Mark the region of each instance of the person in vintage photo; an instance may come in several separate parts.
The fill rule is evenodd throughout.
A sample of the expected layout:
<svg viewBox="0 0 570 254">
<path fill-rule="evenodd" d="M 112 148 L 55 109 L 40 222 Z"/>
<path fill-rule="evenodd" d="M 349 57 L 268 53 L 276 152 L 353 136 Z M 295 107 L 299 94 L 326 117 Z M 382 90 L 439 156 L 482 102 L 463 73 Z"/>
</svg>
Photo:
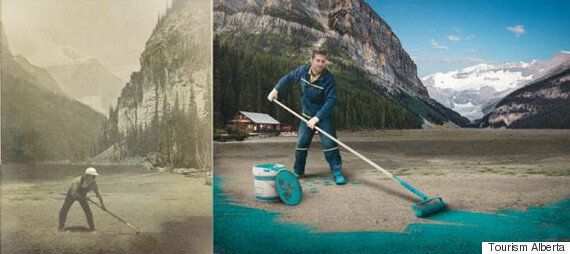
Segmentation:
<svg viewBox="0 0 570 254">
<path fill-rule="evenodd" d="M 99 175 L 94 167 L 90 167 L 85 170 L 85 175 L 76 178 L 73 180 L 67 192 L 64 203 L 59 213 L 59 223 L 58 230 L 63 231 L 65 226 L 65 222 L 67 218 L 68 211 L 76 200 L 79 203 L 85 214 L 91 232 L 95 230 L 95 226 L 92 213 L 88 203 L 87 193 L 93 191 L 99 200 L 101 209 L 106 210 L 103 200 L 98 188 L 95 179 Z"/>
<path fill-rule="evenodd" d="M 49 0 L 3 0 L 0 26 L 1 42 L 1 137 L 1 253 L 212 253 L 212 152 L 211 133 L 212 59 L 211 40 L 207 39 L 211 33 L 211 0 L 129 0 L 95 1 Z"/>
</svg>

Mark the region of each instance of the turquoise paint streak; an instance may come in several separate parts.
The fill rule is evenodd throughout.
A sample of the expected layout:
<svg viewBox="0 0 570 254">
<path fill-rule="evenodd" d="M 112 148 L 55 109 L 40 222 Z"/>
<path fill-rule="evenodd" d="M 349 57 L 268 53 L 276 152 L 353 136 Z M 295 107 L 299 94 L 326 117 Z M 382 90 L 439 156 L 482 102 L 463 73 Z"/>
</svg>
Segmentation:
<svg viewBox="0 0 570 254">
<path fill-rule="evenodd" d="M 526 211 L 498 211 L 494 214 L 485 214 L 466 211 L 450 210 L 430 216 L 429 221 L 433 224 L 410 224 L 404 232 L 318 232 L 305 225 L 278 222 L 279 213 L 235 205 L 232 200 L 224 196 L 221 186 L 222 178 L 214 178 L 214 253 L 381 253 L 481 253 L 481 241 L 554 241 L 570 238 L 570 198 L 546 206 L 531 208 Z"/>
</svg>

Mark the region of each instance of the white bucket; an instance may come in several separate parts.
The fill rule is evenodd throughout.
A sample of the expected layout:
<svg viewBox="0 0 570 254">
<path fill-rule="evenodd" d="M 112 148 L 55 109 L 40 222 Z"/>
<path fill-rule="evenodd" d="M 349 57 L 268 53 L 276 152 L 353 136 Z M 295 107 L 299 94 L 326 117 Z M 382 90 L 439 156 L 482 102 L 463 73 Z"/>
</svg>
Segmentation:
<svg viewBox="0 0 570 254">
<path fill-rule="evenodd" d="M 252 169 L 254 177 L 255 197 L 257 201 L 264 202 L 275 202 L 279 201 L 279 197 L 277 191 L 275 187 L 275 177 L 280 170 L 286 169 L 285 165 L 279 164 L 256 164 Z"/>
</svg>

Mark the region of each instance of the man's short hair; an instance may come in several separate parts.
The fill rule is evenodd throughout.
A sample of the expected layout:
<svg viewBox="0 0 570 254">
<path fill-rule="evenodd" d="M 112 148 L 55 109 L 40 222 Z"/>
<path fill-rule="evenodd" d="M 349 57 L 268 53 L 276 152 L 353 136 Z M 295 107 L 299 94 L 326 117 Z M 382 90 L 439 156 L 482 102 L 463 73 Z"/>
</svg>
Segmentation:
<svg viewBox="0 0 570 254">
<path fill-rule="evenodd" d="M 312 60 L 315 56 L 316 55 L 325 55 L 323 56 L 328 57 L 328 52 L 326 50 L 318 48 L 316 48 L 312 50 L 312 54 L 311 58 Z"/>
</svg>

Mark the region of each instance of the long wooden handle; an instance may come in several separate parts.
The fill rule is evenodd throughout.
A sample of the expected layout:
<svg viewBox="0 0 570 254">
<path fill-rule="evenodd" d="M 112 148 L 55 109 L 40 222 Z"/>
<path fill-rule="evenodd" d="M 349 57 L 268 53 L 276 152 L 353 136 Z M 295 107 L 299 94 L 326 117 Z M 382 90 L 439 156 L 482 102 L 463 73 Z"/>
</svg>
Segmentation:
<svg viewBox="0 0 570 254">
<path fill-rule="evenodd" d="M 141 232 L 129 223 L 124 220 L 118 216 L 111 212 L 106 209 L 104 209 L 97 203 L 91 199 L 89 198 L 87 198 L 87 200 L 95 205 L 112 216 L 126 225 L 135 231 L 135 232 L 139 233 Z"/>
<path fill-rule="evenodd" d="M 334 141 L 339 145 L 351 152 L 367 163 L 397 182 L 400 183 L 400 181 L 394 177 L 394 175 L 388 171 L 384 169 L 372 161 L 342 142 L 317 126 L 314 128 L 324 135 Z M 309 121 L 288 107 L 286 106 L 276 99 L 272 100 L 274 102 L 300 119 L 306 123 Z"/>
</svg>

